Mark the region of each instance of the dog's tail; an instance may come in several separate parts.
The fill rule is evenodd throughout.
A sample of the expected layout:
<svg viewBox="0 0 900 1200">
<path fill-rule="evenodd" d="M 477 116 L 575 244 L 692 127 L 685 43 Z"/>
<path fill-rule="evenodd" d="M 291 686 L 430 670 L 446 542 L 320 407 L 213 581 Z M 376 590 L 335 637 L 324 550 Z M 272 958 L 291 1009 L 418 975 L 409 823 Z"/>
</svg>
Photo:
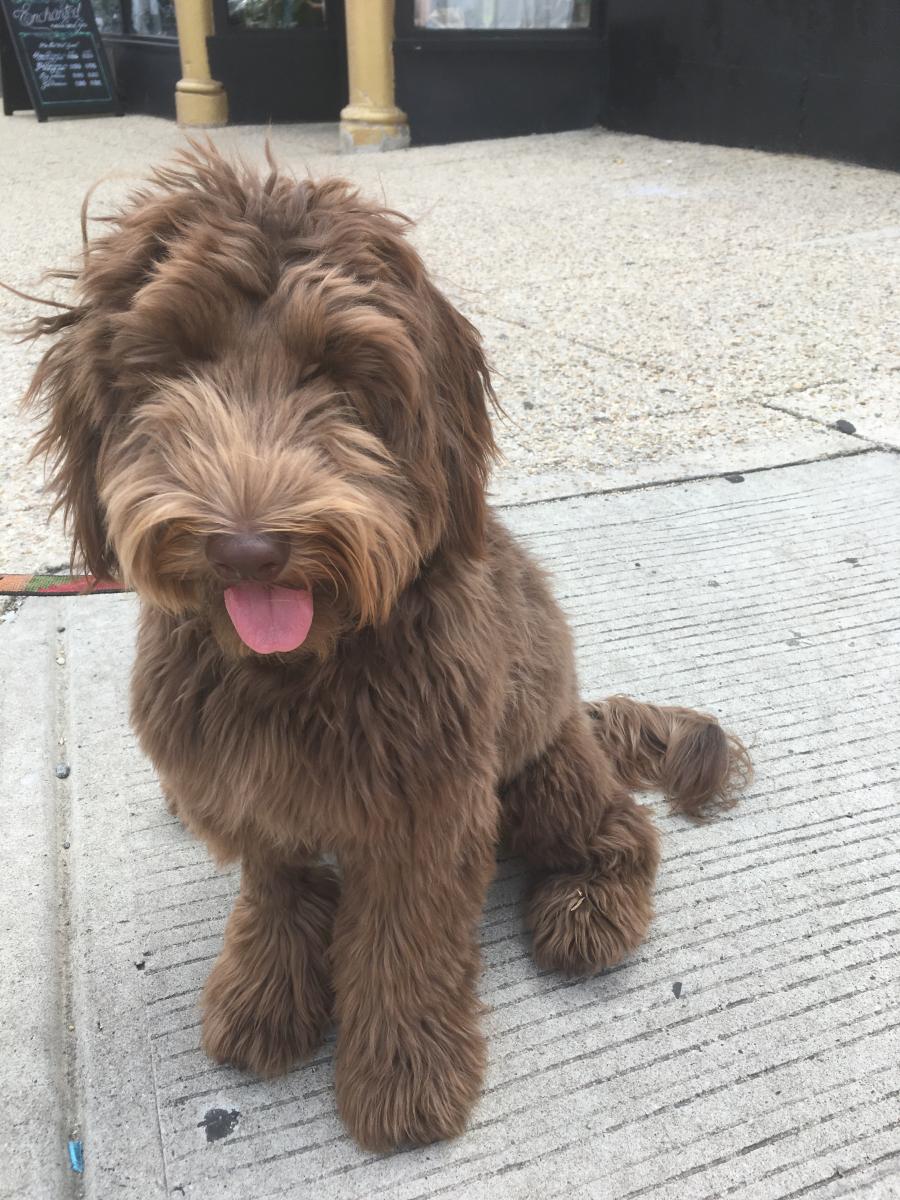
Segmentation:
<svg viewBox="0 0 900 1200">
<path fill-rule="evenodd" d="M 736 735 L 726 732 L 713 716 L 687 708 L 656 706 L 618 695 L 586 705 L 597 737 L 610 756 L 622 781 L 633 789 L 660 789 L 664 794 L 673 810 L 701 820 L 716 810 L 732 807 L 737 802 L 737 794 L 753 779 L 749 753 Z"/>
</svg>

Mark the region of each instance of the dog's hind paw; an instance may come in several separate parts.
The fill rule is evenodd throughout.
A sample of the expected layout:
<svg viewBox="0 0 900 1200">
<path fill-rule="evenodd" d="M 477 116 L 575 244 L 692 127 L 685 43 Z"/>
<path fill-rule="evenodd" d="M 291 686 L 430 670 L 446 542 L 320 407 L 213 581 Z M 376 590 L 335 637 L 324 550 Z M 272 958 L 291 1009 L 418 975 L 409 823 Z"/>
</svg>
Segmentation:
<svg viewBox="0 0 900 1200">
<path fill-rule="evenodd" d="M 574 976 L 590 976 L 617 963 L 635 950 L 645 937 L 652 915 L 652 904 L 648 884 L 637 878 L 618 878 L 608 875 L 584 874 L 553 874 L 542 879 L 535 888 L 528 903 L 527 922 L 532 932 L 532 954 L 539 967 Z"/>
</svg>

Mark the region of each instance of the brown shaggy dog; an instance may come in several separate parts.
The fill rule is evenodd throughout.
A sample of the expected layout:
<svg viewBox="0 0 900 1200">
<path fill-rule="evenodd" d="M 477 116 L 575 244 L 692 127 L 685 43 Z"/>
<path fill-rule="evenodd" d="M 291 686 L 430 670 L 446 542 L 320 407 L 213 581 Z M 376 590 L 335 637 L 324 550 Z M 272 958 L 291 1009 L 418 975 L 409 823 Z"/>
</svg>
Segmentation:
<svg viewBox="0 0 900 1200">
<path fill-rule="evenodd" d="M 589 976 L 630 954 L 646 934 L 659 852 L 656 829 L 630 789 L 658 785 L 689 815 L 729 800 L 747 765 L 744 749 L 708 716 L 616 698 L 588 707 L 579 698 L 569 631 L 540 570 L 485 505 L 485 484 L 494 450 L 489 414 L 493 393 L 478 333 L 433 286 L 398 216 L 362 199 L 345 182 L 297 180 L 272 168 L 265 179 L 196 147 L 130 199 L 104 236 L 87 245 L 73 309 L 38 322 L 35 332 L 57 335 L 40 364 L 30 394 L 47 412 L 40 448 L 54 457 L 57 500 L 73 524 L 75 553 L 96 576 L 121 575 L 143 601 L 131 712 L 141 744 L 158 769 L 170 805 L 221 861 L 241 860 L 241 891 L 203 997 L 203 1045 L 211 1057 L 268 1076 L 313 1054 L 333 1018 L 338 1024 L 336 1083 L 340 1113 L 359 1143 L 377 1149 L 459 1135 L 479 1094 L 485 1058 L 477 995 L 479 916 L 501 833 L 534 870 L 526 913 L 540 967 Z M 320 859 L 335 854 L 341 875 Z"/>
</svg>

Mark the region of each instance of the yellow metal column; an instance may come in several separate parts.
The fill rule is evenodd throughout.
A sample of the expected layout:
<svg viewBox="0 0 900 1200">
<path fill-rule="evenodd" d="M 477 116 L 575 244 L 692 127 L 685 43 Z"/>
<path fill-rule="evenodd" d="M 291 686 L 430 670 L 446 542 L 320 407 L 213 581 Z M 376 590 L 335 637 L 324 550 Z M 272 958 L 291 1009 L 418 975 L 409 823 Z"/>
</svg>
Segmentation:
<svg viewBox="0 0 900 1200">
<path fill-rule="evenodd" d="M 394 0 L 345 0 L 349 85 L 349 103 L 341 112 L 340 138 L 342 150 L 349 152 L 394 150 L 409 145 L 409 129 L 406 115 L 395 105 L 393 64 Z"/>
<path fill-rule="evenodd" d="M 176 111 L 178 123 L 184 126 L 220 126 L 227 124 L 228 114 L 227 96 L 222 84 L 211 79 L 206 39 L 213 31 L 212 0 L 174 0 L 182 71 L 182 78 L 176 85 Z"/>
</svg>

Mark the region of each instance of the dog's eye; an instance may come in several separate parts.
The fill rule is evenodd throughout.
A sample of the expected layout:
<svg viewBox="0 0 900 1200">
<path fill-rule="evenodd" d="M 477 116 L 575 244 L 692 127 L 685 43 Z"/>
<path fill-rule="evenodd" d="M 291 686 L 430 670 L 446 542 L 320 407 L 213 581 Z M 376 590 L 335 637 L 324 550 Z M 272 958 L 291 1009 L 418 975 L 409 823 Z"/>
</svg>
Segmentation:
<svg viewBox="0 0 900 1200">
<path fill-rule="evenodd" d="M 316 362 L 307 365 L 300 371 L 299 378 L 299 383 L 306 383 L 317 375 L 321 369 L 321 363 Z"/>
</svg>

